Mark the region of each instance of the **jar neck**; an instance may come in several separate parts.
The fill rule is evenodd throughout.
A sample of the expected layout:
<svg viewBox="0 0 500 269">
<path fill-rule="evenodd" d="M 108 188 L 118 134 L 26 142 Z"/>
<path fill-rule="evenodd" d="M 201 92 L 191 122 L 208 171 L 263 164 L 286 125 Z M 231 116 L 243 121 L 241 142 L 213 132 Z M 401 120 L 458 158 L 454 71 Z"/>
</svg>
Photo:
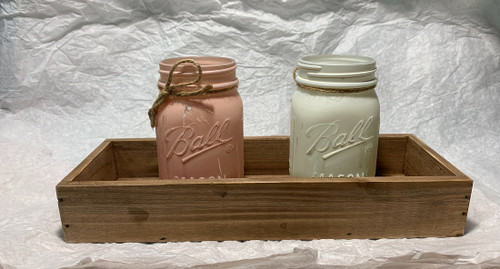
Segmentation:
<svg viewBox="0 0 500 269">
<path fill-rule="evenodd" d="M 239 96 L 239 93 L 237 87 L 231 89 L 216 91 L 210 91 L 205 94 L 201 95 L 187 96 L 173 96 L 169 98 L 176 99 L 184 100 L 189 99 L 197 99 L 218 98 L 235 96 Z"/>
</svg>

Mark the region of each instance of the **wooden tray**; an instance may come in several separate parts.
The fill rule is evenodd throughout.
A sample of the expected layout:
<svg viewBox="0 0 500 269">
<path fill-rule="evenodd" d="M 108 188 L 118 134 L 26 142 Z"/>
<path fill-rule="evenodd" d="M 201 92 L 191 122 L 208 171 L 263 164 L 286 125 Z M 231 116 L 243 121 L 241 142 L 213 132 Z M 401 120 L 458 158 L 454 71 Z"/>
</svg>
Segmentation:
<svg viewBox="0 0 500 269">
<path fill-rule="evenodd" d="M 270 240 L 293 239 L 438 237 L 463 235 L 473 181 L 413 135 L 380 135 L 377 173 L 377 177 L 357 178 L 291 178 L 288 174 L 288 162 L 289 142 L 288 137 L 245 137 L 245 178 L 206 180 L 158 180 L 156 145 L 154 139 L 107 139 L 56 186 L 62 224 L 66 242 L 152 242 L 222 240 Z"/>
</svg>

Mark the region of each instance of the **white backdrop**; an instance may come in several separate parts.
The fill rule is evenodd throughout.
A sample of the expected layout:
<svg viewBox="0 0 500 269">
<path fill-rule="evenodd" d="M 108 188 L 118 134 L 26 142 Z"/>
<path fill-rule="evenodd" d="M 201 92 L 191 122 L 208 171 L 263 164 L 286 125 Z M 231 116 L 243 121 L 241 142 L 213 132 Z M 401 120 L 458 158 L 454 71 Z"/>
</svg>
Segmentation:
<svg viewBox="0 0 500 269">
<path fill-rule="evenodd" d="M 372 2 L 351 0 L 341 1 L 274 0 L 268 1 L 165 1 L 161 0 L 125 1 L 62 1 L 40 0 L 35 2 L 15 0 L 0 3 L 0 268 L 55 268 L 74 265 L 83 259 L 116 261 L 146 265 L 168 264 L 181 267 L 263 257 L 274 254 L 291 253 L 294 248 L 310 248 L 318 253 L 307 263 L 292 263 L 298 266 L 363 264 L 368 261 L 391 262 L 389 258 L 415 253 L 435 252 L 456 257 L 453 263 L 481 263 L 500 257 L 500 92 L 500 1 L 388 1 Z M 379 82 L 377 89 L 381 105 L 381 133 L 414 133 L 475 181 L 469 212 L 466 236 L 438 239 L 278 241 L 220 242 L 145 244 L 66 244 L 63 240 L 54 186 L 105 138 L 120 137 L 154 137 L 146 112 L 156 97 L 157 64 L 161 59 L 178 56 L 201 55 L 227 56 L 236 59 L 245 114 L 245 135 L 286 135 L 289 131 L 289 105 L 295 87 L 291 73 L 299 58 L 304 55 L 333 53 L 371 56 L 377 60 Z"/>
</svg>

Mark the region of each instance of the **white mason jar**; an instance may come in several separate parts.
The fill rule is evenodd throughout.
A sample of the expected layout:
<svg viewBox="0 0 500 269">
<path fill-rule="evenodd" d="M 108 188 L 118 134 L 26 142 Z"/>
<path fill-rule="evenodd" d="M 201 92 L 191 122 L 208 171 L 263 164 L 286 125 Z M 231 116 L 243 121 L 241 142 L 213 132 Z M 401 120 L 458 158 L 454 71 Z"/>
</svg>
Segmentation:
<svg viewBox="0 0 500 269">
<path fill-rule="evenodd" d="M 343 55 L 316 55 L 301 58 L 294 73 L 297 89 L 292 98 L 291 113 L 289 171 L 291 176 L 296 177 L 364 177 L 375 176 L 380 119 L 380 108 L 375 89 L 377 82 L 375 75 L 376 68 L 375 61 L 368 57 Z"/>
</svg>

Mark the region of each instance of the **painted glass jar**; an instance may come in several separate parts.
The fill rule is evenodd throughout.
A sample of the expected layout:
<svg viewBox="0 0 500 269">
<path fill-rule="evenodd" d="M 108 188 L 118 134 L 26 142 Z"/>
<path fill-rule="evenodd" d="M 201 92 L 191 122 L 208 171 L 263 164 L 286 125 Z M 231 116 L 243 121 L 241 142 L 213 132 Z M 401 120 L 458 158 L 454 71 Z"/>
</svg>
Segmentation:
<svg viewBox="0 0 500 269">
<path fill-rule="evenodd" d="M 375 75 L 376 68 L 375 61 L 368 57 L 343 55 L 316 55 L 301 58 L 294 73 L 297 88 L 292 98 L 291 111 L 289 172 L 292 177 L 362 177 L 375 176 L 380 118 L 380 110 L 379 103 L 375 90 L 377 79 Z"/>
<path fill-rule="evenodd" d="M 187 58 L 173 58 L 160 61 L 160 78 L 158 82 L 160 93 L 149 113 L 152 127 L 156 127 L 157 150 L 159 174 L 160 179 L 201 179 L 234 178 L 243 177 L 243 114 L 242 101 L 237 89 L 239 81 L 236 76 L 236 64 L 233 59 L 221 57 L 191 57 Z"/>
</svg>

